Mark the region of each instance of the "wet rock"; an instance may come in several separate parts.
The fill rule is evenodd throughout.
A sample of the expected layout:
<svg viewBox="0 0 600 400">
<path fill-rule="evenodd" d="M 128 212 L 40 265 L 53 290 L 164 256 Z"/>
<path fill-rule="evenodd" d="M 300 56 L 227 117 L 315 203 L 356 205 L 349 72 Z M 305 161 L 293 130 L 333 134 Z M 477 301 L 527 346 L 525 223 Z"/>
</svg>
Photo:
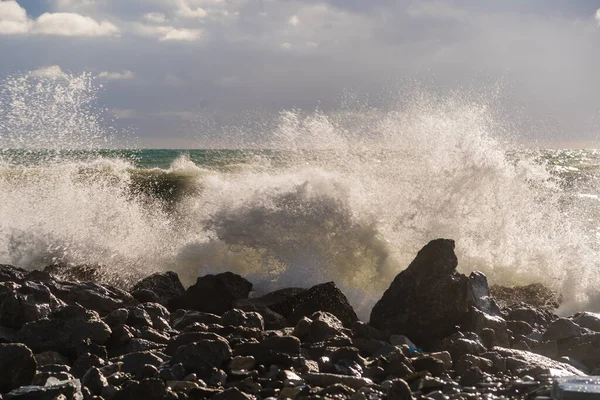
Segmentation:
<svg viewBox="0 0 600 400">
<path fill-rule="evenodd" d="M 346 337 L 345 329 L 341 321 L 333 314 L 326 312 L 319 311 L 310 316 L 311 323 L 310 324 L 307 340 L 310 342 L 316 342 L 323 341 L 335 337 Z"/>
<path fill-rule="evenodd" d="M 379 329 L 405 335 L 417 341 L 417 345 L 428 347 L 457 331 L 457 325 L 463 322 L 471 305 L 485 313 L 496 312 L 497 308 L 487 292 L 487 281 L 484 275 L 476 272 L 468 278 L 456 271 L 457 259 L 454 253 L 454 241 L 446 239 L 438 239 L 432 241 L 422 248 L 407 269 L 399 273 L 383 296 L 376 304 L 371 313 L 370 324 Z"/>
<path fill-rule="evenodd" d="M 89 369 L 93 367 L 101 368 L 106 365 L 106 361 L 98 356 L 90 353 L 86 353 L 77 358 L 72 367 L 71 372 L 76 378 L 82 378 Z"/>
<path fill-rule="evenodd" d="M 136 297 L 134 293 L 145 290 L 149 291 L 156 295 L 157 302 L 165 306 L 173 299 L 183 294 L 185 290 L 176 272 L 169 271 L 162 273 L 155 273 L 143 279 L 133 286 L 131 291 L 133 296 Z"/>
<path fill-rule="evenodd" d="M 387 400 L 413 400 L 414 398 L 412 394 L 411 390 L 407 382 L 401 379 L 394 379 L 391 383 L 390 387 L 387 391 Z"/>
<path fill-rule="evenodd" d="M 222 320 L 221 317 L 215 314 L 202 312 L 198 311 L 193 311 L 180 309 L 175 312 L 171 314 L 171 319 L 172 325 L 175 329 L 182 330 L 191 325 L 195 323 L 208 324 L 222 324 Z"/>
<path fill-rule="evenodd" d="M 6 295 L 0 306 L 0 325 L 17 329 L 21 327 L 24 323 L 38 320 L 48 316 L 51 312 L 66 304 L 54 296 L 47 287 L 40 283 L 26 281 L 16 290 Z"/>
<path fill-rule="evenodd" d="M 194 372 L 203 378 L 211 373 L 213 368 L 221 368 L 225 366 L 227 362 L 231 359 L 232 353 L 230 346 L 225 340 L 203 340 L 186 345 L 180 346 L 177 350 L 171 361 L 172 364 L 181 363 L 188 372 Z"/>
<path fill-rule="evenodd" d="M 81 384 L 89 389 L 92 394 L 99 395 L 101 394 L 104 387 L 108 386 L 108 383 L 106 379 L 99 369 L 95 367 L 91 367 L 85 374 L 81 380 Z"/>
<path fill-rule="evenodd" d="M 350 376 L 333 374 L 323 373 L 307 373 L 302 375 L 302 378 L 308 383 L 316 386 L 327 387 L 336 384 L 342 384 L 351 388 L 357 390 L 365 386 L 371 385 L 373 383 L 370 379 L 366 378 L 362 378 Z"/>
<path fill-rule="evenodd" d="M 165 350 L 168 355 L 173 356 L 176 352 L 179 347 L 185 345 L 204 340 L 217 340 L 226 341 L 226 339 L 215 333 L 209 332 L 188 332 L 172 337 L 169 341 L 166 350 Z"/>
<path fill-rule="evenodd" d="M 566 318 L 559 318 L 550 324 L 544 333 L 543 338 L 545 340 L 560 340 L 582 335 L 585 331 L 578 325 L 574 322 Z"/>
<path fill-rule="evenodd" d="M 155 400 L 165 400 L 166 386 L 162 380 L 156 379 L 145 379 L 141 381 L 130 381 L 125 384 L 122 390 L 118 391 L 113 398 L 115 400 L 130 400 L 134 399 Z"/>
<path fill-rule="evenodd" d="M 265 324 L 263 317 L 259 313 L 255 312 L 247 312 L 237 309 L 233 309 L 226 312 L 222 315 L 222 322 L 224 325 L 239 326 L 251 328 L 256 328 L 260 330 L 264 330 Z"/>
<path fill-rule="evenodd" d="M 555 361 L 541 355 L 530 352 L 519 350 L 496 347 L 492 350 L 507 359 L 507 368 L 514 374 L 520 377 L 530 375 L 534 377 L 543 375 L 560 376 L 585 375 L 583 372 L 569 365 Z"/>
<path fill-rule="evenodd" d="M 41 400 L 68 399 L 82 399 L 83 397 L 79 381 L 75 380 L 64 381 L 60 381 L 51 377 L 50 380 L 45 386 L 23 386 L 8 393 L 2 398 L 6 399 Z"/>
<path fill-rule="evenodd" d="M 184 293 L 174 298 L 169 303 L 169 308 L 173 310 L 180 309 L 194 310 L 217 314 L 222 314 L 227 311 L 233 309 L 235 300 L 247 299 L 252 288 L 252 284 L 241 276 L 230 272 L 227 272 L 215 275 L 208 275 L 198 278 L 196 283 L 188 288 Z"/>
<path fill-rule="evenodd" d="M 0 344 L 0 393 L 4 393 L 23 385 L 30 384 L 35 375 L 37 366 L 35 359 L 31 350 L 23 344 Z"/>
<path fill-rule="evenodd" d="M 89 310 L 96 311 L 100 316 L 104 316 L 117 309 L 136 305 L 139 302 L 133 298 L 130 294 L 120 289 L 106 285 L 102 285 L 90 282 L 79 283 L 67 282 L 54 282 L 47 285 L 55 296 L 68 304 L 72 304 L 77 303 Z"/>
<path fill-rule="evenodd" d="M 589 330 L 600 333 L 600 314 L 596 313 L 588 312 L 579 313 L 572 317 L 573 322 L 575 322 L 578 326 L 589 329 Z"/>
<path fill-rule="evenodd" d="M 25 275 L 26 275 L 27 271 L 21 268 L 16 267 L 9 265 L 0 264 L 0 282 L 16 282 L 18 283 L 23 281 Z"/>
<path fill-rule="evenodd" d="M 272 310 L 284 316 L 291 325 L 295 325 L 302 317 L 309 316 L 318 311 L 328 312 L 334 315 L 347 327 L 351 327 L 354 322 L 358 321 L 358 317 L 345 296 L 337 287 L 334 282 L 326 282 L 312 287 L 292 297 L 270 306 Z"/>
<path fill-rule="evenodd" d="M 493 346 L 509 347 L 509 335 L 506 321 L 502 317 L 486 313 L 472 306 L 465 318 L 466 322 L 462 324 L 462 329 L 473 332 L 479 335 L 482 333 L 484 329 L 490 329 L 494 331 L 494 335 Z"/>
<path fill-rule="evenodd" d="M 547 312 L 525 304 L 518 304 L 509 308 L 505 309 L 506 317 L 507 320 L 520 321 L 526 322 L 533 327 L 546 326 L 554 319 L 551 314 Z"/>
<path fill-rule="evenodd" d="M 76 304 L 64 307 L 50 314 L 49 318 L 27 323 L 18 331 L 18 340 L 28 346 L 36 352 L 41 352 L 51 350 L 57 351 L 68 356 L 73 353 L 79 344 L 86 341 L 96 344 L 104 344 L 109 338 L 112 330 L 103 322 L 95 311 L 87 310 Z"/>
<path fill-rule="evenodd" d="M 57 352 L 53 351 L 45 351 L 47 352 L 38 353 L 34 355 L 38 366 L 42 366 L 59 364 L 69 364 L 69 359 Z"/>
</svg>

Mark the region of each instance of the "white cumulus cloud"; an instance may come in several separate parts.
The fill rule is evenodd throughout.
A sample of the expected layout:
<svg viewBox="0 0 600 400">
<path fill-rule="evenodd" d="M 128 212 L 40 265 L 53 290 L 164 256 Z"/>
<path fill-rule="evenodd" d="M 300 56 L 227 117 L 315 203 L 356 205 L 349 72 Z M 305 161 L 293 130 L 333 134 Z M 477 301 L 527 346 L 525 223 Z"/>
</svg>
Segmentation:
<svg viewBox="0 0 600 400">
<path fill-rule="evenodd" d="M 75 13 L 45 13 L 41 15 L 36 19 L 32 19 L 27 16 L 26 10 L 19 5 L 16 1 L 2 1 L 0 4 L 0 34 L 32 34 L 66 36 L 111 36 L 119 33 L 119 29 L 113 24 L 106 20 L 99 22 L 91 18 Z"/>
<path fill-rule="evenodd" d="M 31 71 L 29 74 L 30 77 L 43 78 L 51 78 L 49 79 L 58 78 L 67 78 L 68 76 L 61 68 L 60 66 L 56 65 L 47 66 Z"/>
</svg>

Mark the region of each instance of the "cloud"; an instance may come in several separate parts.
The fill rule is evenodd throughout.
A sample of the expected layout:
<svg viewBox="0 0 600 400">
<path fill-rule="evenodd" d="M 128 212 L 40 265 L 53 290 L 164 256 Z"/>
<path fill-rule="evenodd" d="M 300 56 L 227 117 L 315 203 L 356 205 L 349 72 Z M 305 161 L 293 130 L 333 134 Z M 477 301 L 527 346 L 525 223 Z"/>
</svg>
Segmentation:
<svg viewBox="0 0 600 400">
<path fill-rule="evenodd" d="M 598 9 L 597 11 L 596 9 L 595 16 L 596 21 L 600 26 L 600 9 Z"/>
<path fill-rule="evenodd" d="M 68 78 L 68 74 L 63 71 L 60 66 L 56 65 L 42 67 L 41 68 L 31 71 L 29 74 L 30 77 L 43 78 L 48 78 L 52 79 L 57 78 Z"/>
<path fill-rule="evenodd" d="M 199 29 L 177 28 L 170 26 L 140 24 L 142 23 L 135 23 L 132 27 L 133 32 L 138 35 L 145 37 L 156 38 L 162 41 L 195 41 L 200 39 L 203 35 L 203 30 Z"/>
<path fill-rule="evenodd" d="M 19 34 L 51 35 L 62 36 L 111 36 L 119 34 L 119 30 L 115 25 L 108 21 L 104 20 L 99 22 L 91 18 L 74 13 L 44 13 L 36 19 L 30 19 L 27 15 L 26 10 L 19 5 L 16 1 L 2 1 L 0 4 L 0 34 L 14 35 Z"/>
<path fill-rule="evenodd" d="M 114 116 L 120 119 L 130 119 L 135 118 L 139 115 L 138 114 L 135 110 L 131 109 L 112 109 L 111 112 Z"/>
<path fill-rule="evenodd" d="M 101 78 L 108 80 L 127 80 L 134 79 L 135 75 L 132 71 L 128 70 L 124 70 L 121 72 L 111 72 L 105 71 L 98 74 L 98 77 Z"/>
<path fill-rule="evenodd" d="M 149 12 L 151 13 L 146 13 L 143 17 L 147 22 L 161 24 L 166 22 L 166 17 L 163 13 L 155 12 Z"/>
</svg>

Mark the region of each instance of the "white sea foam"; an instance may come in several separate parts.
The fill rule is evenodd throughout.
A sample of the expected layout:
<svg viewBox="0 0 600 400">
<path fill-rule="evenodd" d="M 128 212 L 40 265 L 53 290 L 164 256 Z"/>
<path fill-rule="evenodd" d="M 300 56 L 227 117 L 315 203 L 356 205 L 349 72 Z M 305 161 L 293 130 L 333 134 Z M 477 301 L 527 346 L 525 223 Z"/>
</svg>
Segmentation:
<svg viewBox="0 0 600 400">
<path fill-rule="evenodd" d="M 289 111 L 282 113 L 265 146 L 278 150 L 281 160 L 274 162 L 267 157 L 254 157 L 230 170 L 195 165 L 188 156 L 179 157 L 164 174 L 183 174 L 194 181 L 198 190 L 187 192 L 167 209 L 163 200 L 150 198 L 132 189 L 132 164 L 128 161 L 95 156 L 81 161 L 59 155 L 40 163 L 28 166 L 0 151 L 0 261 L 32 269 L 54 262 L 105 264 L 121 276 L 174 268 L 188 285 L 199 274 L 231 269 L 248 277 L 260 292 L 285 286 L 307 286 L 334 279 L 364 317 L 394 277 L 427 241 L 440 237 L 455 238 L 460 269 L 465 272 L 477 269 L 486 273 L 492 282 L 512 285 L 541 282 L 564 294 L 564 312 L 580 309 L 600 310 L 596 295 L 600 270 L 596 232 L 600 207 L 564 187 L 559 175 L 552 175 L 549 168 L 503 143 L 507 129 L 491 105 L 472 102 L 459 95 L 443 98 L 416 94 L 406 106 L 326 114 Z M 53 149 L 96 148 L 105 141 L 94 108 L 76 106 L 94 104 L 94 91 L 84 84 L 85 92 L 71 105 L 60 82 L 36 82 L 35 86 L 11 81 L 4 88 L 1 147 L 39 147 L 48 142 Z M 62 119 L 71 111 L 76 124 L 63 131 L 61 124 L 30 124 L 34 121 Z M 62 93 L 28 103 L 38 89 Z"/>
</svg>

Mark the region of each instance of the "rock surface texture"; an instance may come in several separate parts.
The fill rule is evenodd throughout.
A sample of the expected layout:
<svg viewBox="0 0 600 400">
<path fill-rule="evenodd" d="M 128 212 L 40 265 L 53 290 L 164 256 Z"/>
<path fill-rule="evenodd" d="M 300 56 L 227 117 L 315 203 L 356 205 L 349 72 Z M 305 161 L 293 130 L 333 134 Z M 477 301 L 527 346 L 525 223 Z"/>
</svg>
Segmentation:
<svg viewBox="0 0 600 400">
<path fill-rule="evenodd" d="M 347 298 L 332 281 L 306 289 L 292 287 L 249 299 L 252 284 L 240 275 L 229 273 L 199 277 L 196 284 L 185 290 L 174 272 L 155 274 L 140 281 L 129 291 L 99 282 L 104 275 L 93 266 L 52 266 L 43 271 L 28 271 L 0 264 L 0 393 L 2 399 L 167 400 L 204 399 L 229 400 L 329 398 L 354 400 L 395 399 L 492 399 L 549 398 L 554 377 L 600 373 L 600 315 L 586 312 L 560 319 L 548 308 L 523 303 L 507 304 L 500 310 L 489 292 L 486 275 L 474 271 L 469 277 L 458 273 L 453 241 L 438 238 L 425 246 L 406 270 L 399 274 L 372 311 L 370 323 L 359 321 Z"/>
</svg>

